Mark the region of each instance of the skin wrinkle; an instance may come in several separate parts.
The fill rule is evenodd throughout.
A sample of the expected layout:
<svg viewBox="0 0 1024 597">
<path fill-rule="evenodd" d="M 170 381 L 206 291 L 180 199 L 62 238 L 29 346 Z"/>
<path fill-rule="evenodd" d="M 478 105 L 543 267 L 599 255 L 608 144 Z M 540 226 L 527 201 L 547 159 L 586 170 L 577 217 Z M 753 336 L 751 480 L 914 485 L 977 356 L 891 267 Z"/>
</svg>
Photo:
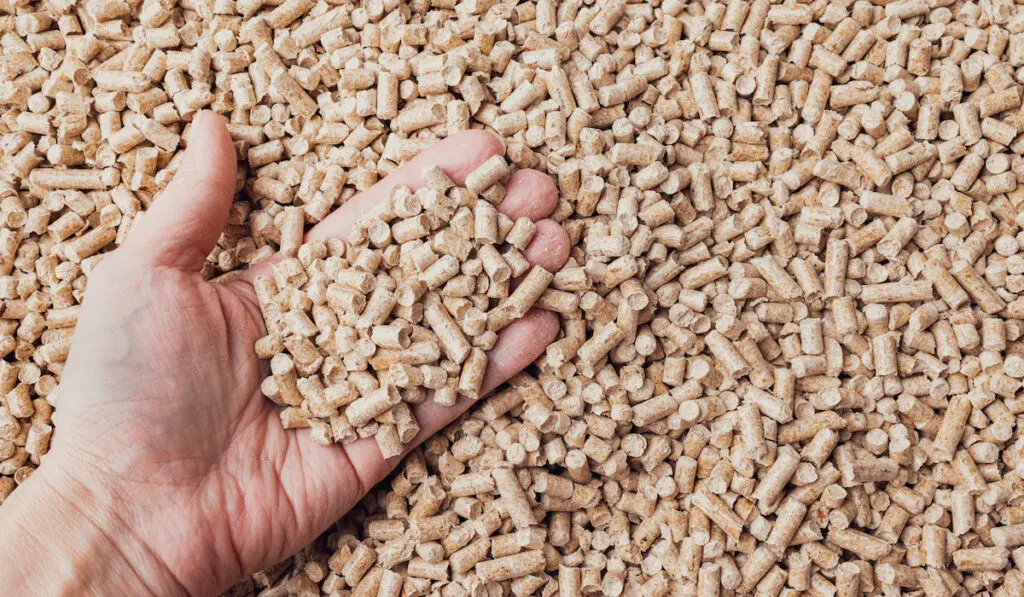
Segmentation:
<svg viewBox="0 0 1024 597">
<path fill-rule="evenodd" d="M 227 485 L 235 488 L 235 493 L 241 496 L 241 503 L 248 509 L 249 500 L 244 496 L 248 496 L 248 488 L 251 484 L 260 482 L 258 477 L 253 477 L 243 482 L 235 473 L 235 467 L 224 465 L 223 455 L 221 455 L 214 466 L 222 470 L 226 480 L 232 480 Z M 241 570 L 243 566 L 243 561 L 242 552 L 238 547 L 235 542 L 234 536 L 230 533 L 225 533 L 228 540 L 227 542 L 233 555 L 232 561 L 234 570 Z M 226 522 L 223 517 L 214 520 L 221 523 Z M 226 494 L 229 492 L 220 492 Z M 243 485 L 246 489 L 242 489 Z M 218 553 L 215 549 L 214 553 Z M 230 501 L 225 499 L 225 502 Z"/>
<path fill-rule="evenodd" d="M 146 589 L 149 594 L 158 595 L 159 593 L 151 588 L 141 572 L 135 569 L 127 555 L 118 543 L 111 535 L 105 524 L 100 524 L 83 508 L 78 505 L 78 500 L 61 499 L 67 508 L 73 509 L 92 525 L 99 535 L 118 555 L 124 564 Z M 108 512 L 116 522 L 121 523 L 121 530 L 133 535 L 143 550 L 152 556 L 151 548 L 134 533 L 131 525 L 127 525 L 117 512 L 117 508 L 110 508 Z M 44 483 L 48 485 L 51 492 L 63 498 L 63 492 L 51 484 L 49 479 L 44 478 Z M 181 586 L 180 580 L 172 570 L 164 566 L 164 571 L 170 575 Z M 91 553 L 82 557 L 92 557 Z M 81 500 L 85 503 L 89 500 Z"/>
<path fill-rule="evenodd" d="M 212 286 L 207 289 L 212 290 L 216 295 L 221 312 L 225 314 L 224 321 L 229 321 L 228 315 L 232 310 L 228 303 L 224 301 L 219 288 Z M 228 362 L 234 362 L 235 357 L 241 357 L 235 349 L 237 344 L 228 339 L 224 344 L 225 352 L 228 356 Z M 252 331 L 257 338 L 262 334 L 262 325 L 256 321 L 252 320 L 251 315 L 243 304 L 243 307 L 249 317 L 242 320 L 247 321 L 252 327 Z M 249 367 L 253 359 L 241 359 L 240 369 Z M 224 336 L 226 340 L 228 336 L 227 325 L 224 324 Z M 242 373 L 236 369 L 235 374 Z M 252 379 L 253 375 L 249 375 L 248 378 Z M 248 352 L 243 346 L 242 350 Z M 239 387 L 234 389 L 243 389 Z"/>
<path fill-rule="evenodd" d="M 234 534 L 228 533 L 228 542 L 232 555 L 232 564 L 234 569 L 240 571 L 244 569 L 244 546 L 240 546 Z M 240 488 L 245 486 L 240 492 L 242 503 L 246 509 L 250 508 L 249 504 L 253 501 L 248 498 L 250 493 L 249 488 L 254 484 L 259 482 L 259 478 L 251 478 L 245 481 L 243 485 L 239 483 L 243 480 L 237 478 L 232 472 L 226 473 L 233 479 L 235 479 L 235 485 Z M 291 511 L 294 519 L 294 508 L 290 498 L 286 493 L 285 497 L 288 502 L 289 508 L 283 512 L 279 507 L 274 509 L 275 515 L 285 515 Z M 275 480 L 277 478 L 276 467 L 273 467 L 268 471 Z M 255 500 L 257 508 L 262 506 L 262 500 Z M 261 466 L 268 463 L 261 460 Z"/>
<path fill-rule="evenodd" d="M 187 499 L 189 503 L 194 503 L 197 501 L 202 501 L 203 497 L 197 496 L 203 487 L 202 483 L 192 487 Z M 207 571 L 203 572 L 215 578 L 217 577 L 217 567 L 212 562 L 204 561 L 198 567 Z M 170 532 L 177 532 L 178 537 L 188 537 L 190 535 L 189 529 L 181 529 L 178 524 L 172 524 Z M 207 519 L 206 523 L 213 527 L 217 521 Z M 222 516 L 218 521 L 222 524 L 226 523 Z M 164 561 L 164 565 L 171 567 L 167 561 Z M 181 554 L 176 554 L 175 560 Z M 215 549 L 214 553 L 218 553 Z"/>
</svg>

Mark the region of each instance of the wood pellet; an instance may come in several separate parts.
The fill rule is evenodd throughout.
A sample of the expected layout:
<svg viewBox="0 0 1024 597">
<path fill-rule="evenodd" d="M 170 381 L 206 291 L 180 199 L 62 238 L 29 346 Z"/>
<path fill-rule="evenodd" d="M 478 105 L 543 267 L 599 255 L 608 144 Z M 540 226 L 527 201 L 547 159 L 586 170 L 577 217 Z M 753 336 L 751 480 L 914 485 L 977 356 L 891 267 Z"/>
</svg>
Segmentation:
<svg viewBox="0 0 1024 597">
<path fill-rule="evenodd" d="M 60 376 L 90 271 L 125 238 L 178 168 L 194 113 L 209 108 L 227 118 L 243 174 L 228 225 L 203 271 L 209 277 L 240 270 L 282 252 L 271 276 L 256 283 L 269 333 L 254 349 L 271 362 L 263 393 L 282 404 L 282 422 L 327 443 L 373 436 L 386 455 L 401 453 L 418 427 L 410 405 L 475 395 L 494 335 L 531 305 L 558 313 L 562 331 L 540 359 L 417 450 L 345 520 L 295 556 L 236 585 L 230 595 L 545 595 L 927 595 L 1020 595 L 1024 574 L 1020 416 L 1024 411 L 1024 258 L 1022 254 L 1024 8 L 1006 0 L 632 2 L 454 0 L 91 2 L 82 4 L 18 2 L 0 8 L 0 501 L 27 479 L 49 449 Z M 507 155 L 471 172 L 458 204 L 471 214 L 444 229 L 472 228 L 468 254 L 441 255 L 425 240 L 440 229 L 416 193 L 397 191 L 351 244 L 302 242 L 304 231 L 439 139 L 473 127 L 501 136 Z M 548 275 L 519 258 L 534 232 L 529 221 L 502 222 L 495 210 L 511 168 L 547 172 L 561 193 L 554 215 L 573 243 L 566 267 Z"/>
</svg>

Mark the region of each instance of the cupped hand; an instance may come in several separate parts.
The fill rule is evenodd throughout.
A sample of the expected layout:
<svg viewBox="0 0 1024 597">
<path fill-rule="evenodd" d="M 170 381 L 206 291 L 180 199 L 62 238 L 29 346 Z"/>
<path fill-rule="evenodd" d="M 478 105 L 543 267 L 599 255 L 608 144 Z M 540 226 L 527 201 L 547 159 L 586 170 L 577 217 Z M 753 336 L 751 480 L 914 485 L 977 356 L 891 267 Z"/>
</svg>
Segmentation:
<svg viewBox="0 0 1024 597">
<path fill-rule="evenodd" d="M 108 554 L 107 576 L 127 570 L 102 588 L 130 594 L 215 594 L 246 574 L 279 561 L 310 542 L 357 503 L 367 490 L 386 476 L 400 459 L 384 460 L 371 437 L 346 446 L 316 446 L 308 433 L 282 430 L 276 406 L 259 394 L 265 366 L 255 356 L 252 345 L 265 331 L 248 273 L 225 281 L 204 281 L 199 271 L 225 225 L 236 184 L 235 151 L 221 118 L 205 111 L 194 120 L 185 157 L 172 183 L 157 199 L 123 246 L 104 258 L 92 274 L 57 400 L 57 432 L 50 454 L 27 485 L 10 497 L 0 518 L 21 507 L 31 509 L 33 496 L 49 495 L 36 511 L 56 510 L 49 521 L 22 526 L 30 540 L 51 541 L 48 533 L 99 532 L 75 550 L 99 549 Z M 307 240 L 345 235 L 359 214 L 401 183 L 416 188 L 423 166 L 435 163 L 460 185 L 469 171 L 503 149 L 497 137 L 473 130 L 442 141 L 330 215 L 308 233 Z M 556 206 L 556 188 L 544 174 L 523 169 L 512 176 L 499 209 L 513 219 L 526 215 L 537 222 L 537 235 L 524 253 L 531 262 L 553 271 L 561 267 L 568 255 L 568 239 L 559 225 L 546 219 Z M 535 360 L 555 337 L 559 322 L 550 312 L 535 311 L 504 329 L 490 356 L 484 389 L 488 392 Z M 414 408 L 422 428 L 416 444 L 446 425 L 471 404 L 464 398 L 450 408 L 427 402 Z M 79 560 L 71 556 L 64 565 L 70 574 Z"/>
</svg>

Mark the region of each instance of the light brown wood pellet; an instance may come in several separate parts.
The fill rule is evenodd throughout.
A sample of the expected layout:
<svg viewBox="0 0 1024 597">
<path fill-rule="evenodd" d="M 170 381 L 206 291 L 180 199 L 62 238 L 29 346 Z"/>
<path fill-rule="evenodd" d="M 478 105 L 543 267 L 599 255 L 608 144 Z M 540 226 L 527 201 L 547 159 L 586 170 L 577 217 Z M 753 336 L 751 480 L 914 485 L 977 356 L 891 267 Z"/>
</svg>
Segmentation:
<svg viewBox="0 0 1024 597">
<path fill-rule="evenodd" d="M 408 404 L 428 397 L 446 405 L 475 391 L 486 345 L 530 303 L 558 313 L 563 331 L 537 362 L 405 459 L 397 472 L 322 540 L 232 589 L 231 595 L 717 595 L 1020 595 L 1024 562 L 1020 421 L 1024 372 L 1023 142 L 1024 8 L 1009 1 L 779 2 L 398 0 L 176 3 L 145 2 L 15 3 L 0 8 L 0 368 L 0 501 L 25 480 L 48 451 L 57 387 L 89 273 L 105 252 L 118 246 L 176 171 L 194 113 L 210 108 L 227 118 L 244 177 L 228 225 L 203 272 L 209 277 L 246 267 L 281 251 L 288 257 L 256 288 L 267 309 L 282 289 L 324 279 L 328 311 L 268 310 L 269 334 L 255 349 L 272 364 L 264 392 L 282 403 L 286 426 L 310 426 L 321 442 L 372 434 L 386 451 L 399 451 L 417 426 Z M 552 276 L 530 269 L 521 254 L 534 231 L 528 222 L 504 222 L 502 246 L 481 209 L 483 254 L 431 261 L 420 236 L 436 230 L 423 213 L 404 212 L 362 231 L 367 254 L 408 245 L 406 263 L 350 262 L 340 243 L 301 246 L 303 231 L 440 138 L 468 128 L 485 128 L 503 137 L 508 162 L 490 161 L 465 181 L 470 192 L 496 202 L 510 168 L 537 168 L 557 182 L 561 197 L 554 214 L 573 242 L 569 262 Z M 338 341 L 353 345 L 343 370 L 365 363 L 402 384 L 401 391 L 312 381 Z M 444 290 L 481 292 L 462 271 L 468 258 L 476 275 L 522 299 L 453 320 Z M 332 310 L 353 320 L 322 338 Z M 360 425 L 346 427 L 329 405 L 345 406 Z M 424 284 L 399 285 L 409 270 Z M 457 377 L 441 359 L 464 364 Z"/>
</svg>

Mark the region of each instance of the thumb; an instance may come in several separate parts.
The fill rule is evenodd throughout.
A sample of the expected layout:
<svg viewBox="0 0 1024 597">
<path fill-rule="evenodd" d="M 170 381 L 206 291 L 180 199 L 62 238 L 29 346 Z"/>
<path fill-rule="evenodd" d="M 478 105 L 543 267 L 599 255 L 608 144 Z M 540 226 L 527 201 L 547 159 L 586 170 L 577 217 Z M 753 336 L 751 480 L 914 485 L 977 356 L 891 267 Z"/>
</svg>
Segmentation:
<svg viewBox="0 0 1024 597">
<path fill-rule="evenodd" d="M 199 270 L 224 229 L 234 194 L 236 179 L 236 153 L 223 119 L 211 111 L 203 110 L 195 116 L 190 131 L 187 148 L 180 166 L 172 181 L 155 199 L 126 243 L 134 252 L 153 264 L 192 270 Z"/>
</svg>

